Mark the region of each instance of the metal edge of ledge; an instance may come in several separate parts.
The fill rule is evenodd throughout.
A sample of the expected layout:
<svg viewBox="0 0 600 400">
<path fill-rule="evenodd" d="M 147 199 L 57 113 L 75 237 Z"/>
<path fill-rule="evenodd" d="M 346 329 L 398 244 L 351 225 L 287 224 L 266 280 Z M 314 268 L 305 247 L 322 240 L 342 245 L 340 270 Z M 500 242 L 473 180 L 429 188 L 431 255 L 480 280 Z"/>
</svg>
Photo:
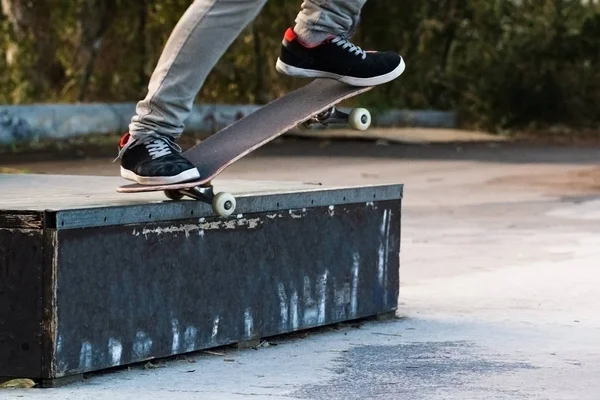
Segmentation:
<svg viewBox="0 0 600 400">
<path fill-rule="evenodd" d="M 292 210 L 360 203 L 373 204 L 381 201 L 402 200 L 404 184 L 392 184 L 345 188 L 327 188 L 299 191 L 252 193 L 236 195 L 237 205 L 235 213 L 229 218 L 235 218 L 241 215 L 246 214 Z M 55 228 L 59 230 L 158 222 L 164 221 L 187 220 L 197 218 L 215 217 L 211 206 L 203 202 L 189 199 L 174 201 L 165 199 L 165 201 L 103 207 L 66 210 L 48 211 L 55 214 Z"/>
</svg>

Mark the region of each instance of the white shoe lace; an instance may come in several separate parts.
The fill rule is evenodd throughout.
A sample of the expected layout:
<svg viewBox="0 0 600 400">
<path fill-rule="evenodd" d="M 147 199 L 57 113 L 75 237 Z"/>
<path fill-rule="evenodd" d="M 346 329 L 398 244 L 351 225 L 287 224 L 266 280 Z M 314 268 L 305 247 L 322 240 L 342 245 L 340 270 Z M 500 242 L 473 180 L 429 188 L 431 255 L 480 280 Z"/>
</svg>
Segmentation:
<svg viewBox="0 0 600 400">
<path fill-rule="evenodd" d="M 174 150 L 181 153 L 181 149 L 174 141 L 167 137 L 151 133 L 152 134 L 145 135 L 140 139 L 132 139 L 120 150 L 116 160 L 121 158 L 125 151 L 129 148 L 143 144 L 148 151 L 150 156 L 154 159 L 167 155 L 172 154 Z"/>
<path fill-rule="evenodd" d="M 167 142 L 163 140 L 155 139 L 155 140 L 145 143 L 144 144 L 153 160 L 167 155 L 172 154 L 171 148 Z"/>
<path fill-rule="evenodd" d="M 355 45 L 351 43 L 347 40 L 341 37 L 337 37 L 332 40 L 332 43 L 335 43 L 336 45 L 348 50 L 349 52 L 361 57 L 364 60 L 366 57 L 366 51 Z"/>
</svg>

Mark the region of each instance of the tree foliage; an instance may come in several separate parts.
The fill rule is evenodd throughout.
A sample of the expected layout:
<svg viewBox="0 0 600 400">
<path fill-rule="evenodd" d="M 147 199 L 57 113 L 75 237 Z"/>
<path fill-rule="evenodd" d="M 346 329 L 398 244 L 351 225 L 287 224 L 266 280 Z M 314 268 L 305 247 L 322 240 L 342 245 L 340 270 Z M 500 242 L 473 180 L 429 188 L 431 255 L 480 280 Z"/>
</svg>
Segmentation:
<svg viewBox="0 0 600 400">
<path fill-rule="evenodd" d="M 369 1 L 364 8 L 360 27 L 353 40 L 363 48 L 398 50 L 407 60 L 407 70 L 400 79 L 361 96 L 360 101 L 375 108 L 448 109 L 457 110 L 466 124 L 491 129 L 497 129 L 539 124 L 568 124 L 576 126 L 593 126 L 600 121 L 595 107 L 600 101 L 600 6 L 598 0 L 423 0 L 419 1 Z M 172 29 L 191 1 L 180 0 L 1 0 L 0 36 L 0 102 L 9 103 L 97 101 L 135 101 L 144 96 L 149 76 Z M 264 103 L 304 83 L 300 80 L 282 77 L 273 69 L 283 33 L 294 21 L 300 2 L 270 0 L 259 16 L 238 38 L 211 73 L 197 98 L 198 102 L 243 103 Z"/>
</svg>

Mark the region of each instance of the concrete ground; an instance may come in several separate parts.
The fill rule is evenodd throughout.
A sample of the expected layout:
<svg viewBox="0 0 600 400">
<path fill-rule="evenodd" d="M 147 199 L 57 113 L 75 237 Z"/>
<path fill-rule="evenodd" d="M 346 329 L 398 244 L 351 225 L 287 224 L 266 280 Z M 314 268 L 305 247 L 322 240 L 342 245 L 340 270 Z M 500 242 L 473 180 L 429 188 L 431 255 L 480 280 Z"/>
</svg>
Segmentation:
<svg viewBox="0 0 600 400">
<path fill-rule="evenodd" d="M 224 350 L 220 353 L 191 355 L 183 359 L 157 363 L 153 368 L 135 367 L 103 374 L 65 388 L 42 390 L 14 390 L 0 392 L 2 399 L 216 399 L 600 399 L 600 209 L 600 148 L 551 147 L 502 143 L 476 143 L 421 145 L 392 144 L 386 145 L 352 141 L 330 142 L 285 140 L 271 145 L 226 170 L 226 178 L 317 181 L 329 184 L 357 184 L 398 182 L 405 183 L 401 260 L 400 319 L 322 330 L 278 340 L 257 350 Z M 108 159 L 12 165 L 7 167 L 28 169 L 34 172 L 107 175 L 117 173 L 119 167 Z"/>
</svg>

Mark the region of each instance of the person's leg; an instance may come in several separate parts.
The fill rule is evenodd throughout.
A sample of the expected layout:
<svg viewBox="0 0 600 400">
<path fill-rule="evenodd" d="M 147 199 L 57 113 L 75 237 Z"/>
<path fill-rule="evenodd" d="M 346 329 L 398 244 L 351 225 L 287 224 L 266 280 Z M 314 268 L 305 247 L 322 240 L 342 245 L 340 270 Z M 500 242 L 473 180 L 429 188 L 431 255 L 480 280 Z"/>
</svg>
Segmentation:
<svg viewBox="0 0 600 400">
<path fill-rule="evenodd" d="M 402 74 L 405 68 L 404 59 L 394 52 L 367 52 L 349 42 L 358 24 L 362 8 L 367 0 L 304 0 L 294 27 L 287 30 L 281 48 L 281 53 L 276 65 L 277 70 L 281 73 L 291 76 L 313 78 L 330 78 L 339 80 L 350 85 L 363 86 L 377 85 L 389 82 Z"/>
<path fill-rule="evenodd" d="M 339 36 L 348 39 L 352 36 L 358 25 L 361 11 L 367 0 L 350 0 L 346 1 L 342 0 L 304 0 L 301 6 L 301 9 L 295 21 L 294 31 L 298 36 L 302 42 L 311 45 L 315 45 L 320 43 L 332 36 Z"/>
<path fill-rule="evenodd" d="M 123 137 L 120 145 L 121 175 L 126 178 L 144 184 L 167 184 L 193 180 L 199 177 L 197 169 L 179 154 L 180 150 L 174 143 L 183 132 L 184 122 L 192 108 L 194 100 L 208 75 L 223 54 L 241 32 L 258 14 L 267 0 L 197 0 L 192 3 L 174 29 L 169 38 L 150 80 L 146 98 L 137 104 L 136 114 L 132 119 L 129 133 Z"/>
</svg>

